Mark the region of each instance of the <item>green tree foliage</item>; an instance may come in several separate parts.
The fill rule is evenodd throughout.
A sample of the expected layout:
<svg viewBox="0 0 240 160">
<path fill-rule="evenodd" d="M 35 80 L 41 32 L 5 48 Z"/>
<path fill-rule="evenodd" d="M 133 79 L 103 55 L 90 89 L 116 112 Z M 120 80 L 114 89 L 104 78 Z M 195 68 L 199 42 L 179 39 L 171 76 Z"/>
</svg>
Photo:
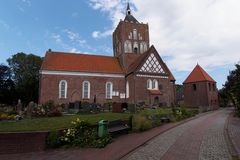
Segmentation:
<svg viewBox="0 0 240 160">
<path fill-rule="evenodd" d="M 0 104 L 12 104 L 15 98 L 15 85 L 11 78 L 11 71 L 9 67 L 3 64 L 1 64 L 0 67 Z"/>
<path fill-rule="evenodd" d="M 31 101 L 33 101 L 37 102 L 38 100 L 39 77 L 39 71 L 41 66 L 42 60 L 42 58 L 38 56 L 32 54 L 18 53 L 17 53 L 7 60 L 8 63 L 13 74 L 13 79 L 16 85 L 16 91 L 18 95 L 18 99 L 19 97 L 23 102 L 27 103 Z"/>
<path fill-rule="evenodd" d="M 227 76 L 227 81 L 226 81 L 223 89 L 222 90 L 222 94 L 219 95 L 225 98 L 225 101 L 232 102 L 232 103 L 236 108 L 236 109 L 240 116 L 240 64 L 237 64 L 235 65 L 236 69 L 230 72 L 228 78 Z"/>
</svg>

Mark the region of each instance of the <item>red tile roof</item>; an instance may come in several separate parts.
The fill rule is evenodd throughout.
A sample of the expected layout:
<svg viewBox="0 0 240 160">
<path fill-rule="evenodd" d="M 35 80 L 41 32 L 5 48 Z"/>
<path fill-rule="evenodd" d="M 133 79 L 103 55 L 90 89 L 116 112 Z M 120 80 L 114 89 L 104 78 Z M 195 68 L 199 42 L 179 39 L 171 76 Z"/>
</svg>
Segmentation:
<svg viewBox="0 0 240 160">
<path fill-rule="evenodd" d="M 202 81 L 207 81 L 216 82 L 216 81 L 212 79 L 210 75 L 205 71 L 204 70 L 201 66 L 197 64 L 196 66 L 190 74 L 183 83 L 190 83 Z"/>
<path fill-rule="evenodd" d="M 123 69 L 121 67 L 119 62 L 117 58 L 108 56 L 89 55 L 85 54 L 66 53 L 60 52 L 47 52 L 44 58 L 44 60 L 41 67 L 41 70 L 49 70 L 66 71 L 87 72 L 92 72 L 97 73 L 95 72 L 104 73 L 123 74 L 125 73 Z"/>
</svg>

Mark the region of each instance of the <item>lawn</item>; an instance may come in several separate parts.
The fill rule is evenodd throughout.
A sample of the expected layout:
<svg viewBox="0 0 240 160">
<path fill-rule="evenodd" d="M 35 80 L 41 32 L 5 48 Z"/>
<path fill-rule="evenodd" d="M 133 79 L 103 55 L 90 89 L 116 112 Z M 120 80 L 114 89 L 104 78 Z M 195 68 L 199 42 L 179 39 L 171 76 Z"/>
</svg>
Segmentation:
<svg viewBox="0 0 240 160">
<path fill-rule="evenodd" d="M 159 108 L 155 109 L 145 109 L 140 112 L 140 114 L 145 115 L 160 114 L 164 115 L 164 114 L 168 115 L 166 114 L 172 114 L 172 108 Z"/>
<path fill-rule="evenodd" d="M 100 114 L 76 115 L 71 115 L 59 117 L 51 117 L 41 118 L 25 119 L 20 121 L 14 122 L 0 122 L 0 132 L 8 132 L 27 131 L 47 131 L 57 129 L 64 129 L 70 126 L 71 126 L 71 121 L 76 120 L 76 118 L 78 118 L 82 120 L 86 120 L 92 124 L 97 124 L 98 121 L 102 119 L 107 120 L 112 120 L 117 119 L 128 120 L 128 119 L 130 115 L 129 113 L 98 113 Z"/>
</svg>

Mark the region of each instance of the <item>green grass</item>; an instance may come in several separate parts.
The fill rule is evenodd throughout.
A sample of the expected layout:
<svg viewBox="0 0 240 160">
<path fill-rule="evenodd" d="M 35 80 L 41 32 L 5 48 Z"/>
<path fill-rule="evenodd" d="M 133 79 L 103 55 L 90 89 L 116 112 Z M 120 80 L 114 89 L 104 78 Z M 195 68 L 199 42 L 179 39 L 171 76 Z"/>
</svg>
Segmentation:
<svg viewBox="0 0 240 160">
<path fill-rule="evenodd" d="M 76 120 L 77 117 L 81 120 L 86 120 L 92 124 L 97 124 L 98 121 L 102 119 L 107 120 L 112 120 L 117 119 L 128 120 L 130 114 L 126 113 L 100 113 L 98 114 L 78 115 L 73 115 L 58 117 L 35 118 L 31 119 L 25 119 L 20 121 L 14 122 L 0 122 L 0 132 L 8 132 L 27 131 L 48 131 L 58 129 L 64 129 L 71 126 L 71 121 Z"/>
<path fill-rule="evenodd" d="M 171 114 L 172 112 L 172 108 L 158 108 L 156 109 L 145 109 L 140 112 L 140 114 L 144 115 L 159 114 Z"/>
</svg>

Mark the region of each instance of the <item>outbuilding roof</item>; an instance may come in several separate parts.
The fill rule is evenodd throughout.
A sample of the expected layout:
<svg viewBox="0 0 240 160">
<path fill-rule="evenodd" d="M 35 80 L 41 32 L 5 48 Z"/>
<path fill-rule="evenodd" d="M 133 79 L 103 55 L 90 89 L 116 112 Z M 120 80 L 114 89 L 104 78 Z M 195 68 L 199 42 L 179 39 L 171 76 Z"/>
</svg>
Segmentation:
<svg viewBox="0 0 240 160">
<path fill-rule="evenodd" d="M 198 63 L 196 66 L 186 79 L 183 83 L 192 83 L 196 82 L 205 81 L 216 82 Z"/>
</svg>

